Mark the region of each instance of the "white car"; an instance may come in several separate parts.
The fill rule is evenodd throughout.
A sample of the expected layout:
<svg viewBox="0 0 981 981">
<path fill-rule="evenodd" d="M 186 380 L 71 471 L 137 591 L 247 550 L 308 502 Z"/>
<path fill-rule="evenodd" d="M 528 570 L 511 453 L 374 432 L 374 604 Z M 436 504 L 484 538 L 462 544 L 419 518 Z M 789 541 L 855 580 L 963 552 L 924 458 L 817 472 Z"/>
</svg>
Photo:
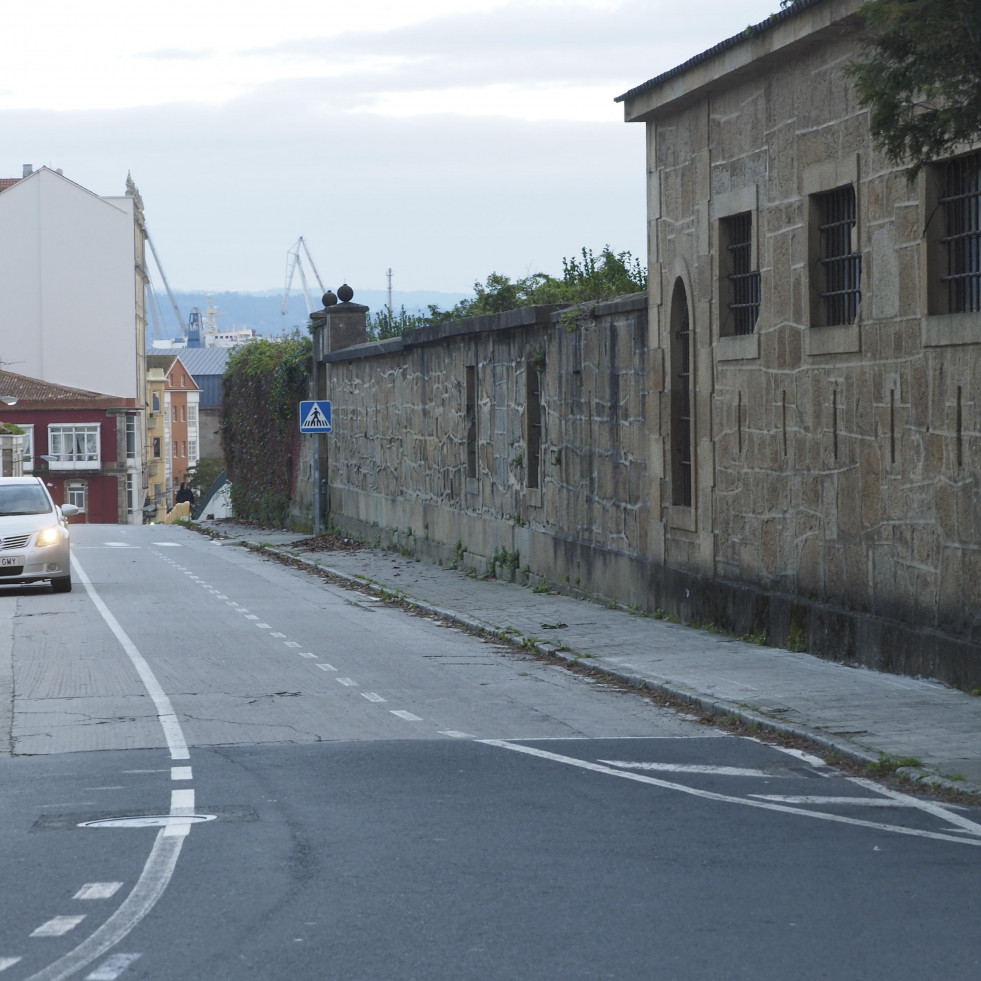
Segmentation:
<svg viewBox="0 0 981 981">
<path fill-rule="evenodd" d="M 54 592 L 69 592 L 72 588 L 70 561 L 70 538 L 67 518 L 79 514 L 79 508 L 67 504 L 60 507 L 55 504 L 42 480 L 33 476 L 18 477 L 0 477 L 0 585 L 32 583 L 49 579 Z"/>
</svg>

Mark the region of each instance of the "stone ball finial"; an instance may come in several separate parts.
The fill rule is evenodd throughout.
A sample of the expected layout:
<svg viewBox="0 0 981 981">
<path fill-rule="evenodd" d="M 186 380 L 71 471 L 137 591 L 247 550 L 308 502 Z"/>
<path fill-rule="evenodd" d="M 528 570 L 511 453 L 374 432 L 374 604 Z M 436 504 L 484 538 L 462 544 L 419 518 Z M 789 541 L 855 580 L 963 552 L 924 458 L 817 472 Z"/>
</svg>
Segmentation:
<svg viewBox="0 0 981 981">
<path fill-rule="evenodd" d="M 334 305 L 338 302 L 338 298 L 332 291 L 328 290 L 322 297 L 322 302 L 325 308 Z"/>
<path fill-rule="evenodd" d="M 338 288 L 337 295 L 341 302 L 348 302 L 352 299 L 354 294 L 352 288 L 345 283 Z"/>
</svg>

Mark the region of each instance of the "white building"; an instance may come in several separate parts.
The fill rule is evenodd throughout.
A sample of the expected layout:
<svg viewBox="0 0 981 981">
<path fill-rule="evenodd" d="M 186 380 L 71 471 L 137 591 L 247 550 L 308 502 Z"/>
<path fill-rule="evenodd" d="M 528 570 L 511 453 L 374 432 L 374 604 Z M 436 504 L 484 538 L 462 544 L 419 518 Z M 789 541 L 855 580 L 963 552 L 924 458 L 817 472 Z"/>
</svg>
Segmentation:
<svg viewBox="0 0 981 981">
<path fill-rule="evenodd" d="M 0 367 L 51 383 L 102 392 L 146 404 L 146 319 L 145 228 L 141 198 L 130 177 L 125 195 L 101 197 L 68 179 L 60 172 L 44 167 L 36 171 L 26 164 L 22 178 L 0 180 Z M 145 417 L 137 432 L 139 443 L 127 482 L 130 512 L 138 522 L 146 484 Z"/>
</svg>

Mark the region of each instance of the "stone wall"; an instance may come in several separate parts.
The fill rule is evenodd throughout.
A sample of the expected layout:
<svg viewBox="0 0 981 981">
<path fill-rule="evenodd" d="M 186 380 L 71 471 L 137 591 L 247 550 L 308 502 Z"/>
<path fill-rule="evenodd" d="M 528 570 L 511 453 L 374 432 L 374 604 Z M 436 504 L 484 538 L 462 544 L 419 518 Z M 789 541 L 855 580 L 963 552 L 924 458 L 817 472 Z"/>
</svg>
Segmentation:
<svg viewBox="0 0 981 981">
<path fill-rule="evenodd" d="M 643 605 L 647 599 L 646 576 L 636 574 L 646 560 L 649 513 L 647 417 L 647 298 L 640 294 L 587 308 L 534 307 L 416 331 L 390 341 L 354 346 L 325 356 L 323 387 L 333 405 L 333 429 L 326 446 L 330 520 L 365 537 L 407 548 L 438 561 L 484 574 L 496 565 L 496 574 Z M 539 379 L 539 428 L 529 416 L 529 372 Z"/>
</svg>

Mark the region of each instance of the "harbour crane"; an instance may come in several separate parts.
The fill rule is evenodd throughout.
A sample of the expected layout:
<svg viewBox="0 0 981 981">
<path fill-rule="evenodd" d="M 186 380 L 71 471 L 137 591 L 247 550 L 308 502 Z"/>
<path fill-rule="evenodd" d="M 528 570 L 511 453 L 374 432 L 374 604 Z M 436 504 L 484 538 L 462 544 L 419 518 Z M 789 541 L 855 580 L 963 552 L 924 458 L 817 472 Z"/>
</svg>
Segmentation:
<svg viewBox="0 0 981 981">
<path fill-rule="evenodd" d="M 307 261 L 320 288 L 321 296 L 326 292 L 302 234 L 287 254 L 287 261 L 286 280 L 282 310 L 282 315 L 286 315 L 293 276 L 295 272 L 299 271 L 307 307 L 308 315 L 320 307 L 312 302 L 301 254 L 301 248 L 306 257 Z"/>
</svg>

